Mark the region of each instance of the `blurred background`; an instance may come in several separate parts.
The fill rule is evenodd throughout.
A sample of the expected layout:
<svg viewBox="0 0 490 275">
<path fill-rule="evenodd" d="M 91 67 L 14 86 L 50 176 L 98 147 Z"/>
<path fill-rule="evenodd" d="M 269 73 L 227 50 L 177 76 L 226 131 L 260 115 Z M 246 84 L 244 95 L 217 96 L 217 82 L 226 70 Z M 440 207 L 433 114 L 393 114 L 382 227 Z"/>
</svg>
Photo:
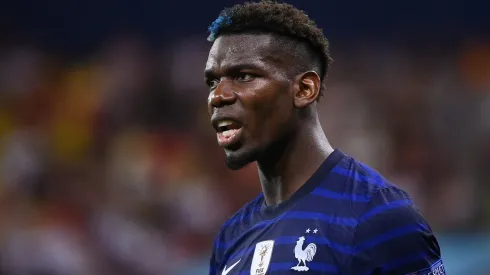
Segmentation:
<svg viewBox="0 0 490 275">
<path fill-rule="evenodd" d="M 241 206 L 260 192 L 255 164 L 233 173 L 225 168 L 223 151 L 217 146 L 205 109 L 208 92 L 203 81 L 203 70 L 209 48 L 206 30 L 222 8 L 242 1 L 85 0 L 69 1 L 2 0 L 0 9 L 0 274 L 52 275 L 105 274 L 175 274 L 179 275 L 206 274 L 211 244 L 222 222 Z M 298 1 L 288 1 L 307 11 L 323 29 L 330 42 L 334 60 L 328 81 L 328 90 L 320 105 L 322 123 L 333 145 L 375 168 L 411 194 L 437 233 L 448 274 L 490 274 L 490 22 L 488 15 L 490 4 L 476 1 L 415 0 L 411 1 Z"/>
</svg>

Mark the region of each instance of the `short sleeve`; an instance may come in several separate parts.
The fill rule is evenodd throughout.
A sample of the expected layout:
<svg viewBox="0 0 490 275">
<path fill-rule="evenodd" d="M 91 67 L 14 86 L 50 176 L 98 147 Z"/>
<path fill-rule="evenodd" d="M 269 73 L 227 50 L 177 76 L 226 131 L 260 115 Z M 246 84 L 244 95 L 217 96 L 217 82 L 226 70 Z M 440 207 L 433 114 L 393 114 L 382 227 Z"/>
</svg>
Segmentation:
<svg viewBox="0 0 490 275">
<path fill-rule="evenodd" d="M 439 244 L 430 227 L 420 212 L 413 204 L 408 195 L 403 191 L 394 187 L 390 187 L 378 191 L 371 201 L 368 209 L 359 221 L 353 241 L 353 254 L 350 261 L 348 274 L 398 274 L 403 275 L 408 274 L 412 275 L 419 274 L 423 275 L 430 274 L 445 275 Z"/>
</svg>

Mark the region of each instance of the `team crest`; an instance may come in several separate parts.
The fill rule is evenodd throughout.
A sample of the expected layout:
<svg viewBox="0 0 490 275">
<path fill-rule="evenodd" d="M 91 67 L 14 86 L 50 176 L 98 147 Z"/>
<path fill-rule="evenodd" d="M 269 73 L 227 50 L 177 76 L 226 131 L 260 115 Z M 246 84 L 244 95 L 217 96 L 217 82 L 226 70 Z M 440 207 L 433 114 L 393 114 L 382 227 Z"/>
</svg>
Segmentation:
<svg viewBox="0 0 490 275">
<path fill-rule="evenodd" d="M 274 246 L 274 240 L 270 240 L 266 241 L 263 241 L 256 244 L 255 250 L 252 261 L 250 273 L 252 275 L 265 275 L 268 270 L 271 259 Z"/>
<path fill-rule="evenodd" d="M 298 264 L 297 265 L 292 267 L 291 269 L 297 271 L 308 271 L 309 267 L 307 266 L 307 262 L 311 262 L 316 254 L 317 248 L 316 244 L 312 243 L 308 244 L 303 250 L 304 243 L 306 239 L 303 235 L 297 240 L 294 250 L 294 255 L 297 260 L 298 260 Z M 316 229 L 313 231 L 315 235 L 319 231 Z M 309 228 L 306 232 L 307 233 L 311 232 Z"/>
</svg>

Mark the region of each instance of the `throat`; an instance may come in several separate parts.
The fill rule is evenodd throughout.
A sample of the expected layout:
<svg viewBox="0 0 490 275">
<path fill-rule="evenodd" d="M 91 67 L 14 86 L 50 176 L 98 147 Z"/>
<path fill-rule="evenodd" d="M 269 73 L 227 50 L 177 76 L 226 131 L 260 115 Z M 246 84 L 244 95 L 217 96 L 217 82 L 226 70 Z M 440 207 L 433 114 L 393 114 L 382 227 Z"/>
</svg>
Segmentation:
<svg viewBox="0 0 490 275">
<path fill-rule="evenodd" d="M 261 176 L 261 185 L 264 196 L 266 206 L 271 207 L 278 206 L 285 203 L 293 197 L 296 193 L 308 180 L 313 174 L 317 169 L 311 171 L 311 173 L 303 173 L 299 172 L 293 173 L 285 173 L 284 177 L 277 177 L 271 178 L 264 180 L 266 178 Z"/>
<path fill-rule="evenodd" d="M 288 185 L 283 183 L 282 179 L 274 179 L 276 180 L 266 181 L 261 183 L 265 201 L 266 206 L 271 207 L 277 206 L 279 205 L 291 197 L 291 195 L 297 190 L 288 191 Z"/>
<path fill-rule="evenodd" d="M 317 134 L 307 133 L 303 132 L 300 136 L 288 140 L 288 142 L 279 142 L 264 155 L 265 157 L 257 161 L 259 176 L 267 207 L 268 206 L 276 206 L 284 202 L 293 196 L 308 180 L 334 150 L 330 145 L 322 131 Z"/>
</svg>

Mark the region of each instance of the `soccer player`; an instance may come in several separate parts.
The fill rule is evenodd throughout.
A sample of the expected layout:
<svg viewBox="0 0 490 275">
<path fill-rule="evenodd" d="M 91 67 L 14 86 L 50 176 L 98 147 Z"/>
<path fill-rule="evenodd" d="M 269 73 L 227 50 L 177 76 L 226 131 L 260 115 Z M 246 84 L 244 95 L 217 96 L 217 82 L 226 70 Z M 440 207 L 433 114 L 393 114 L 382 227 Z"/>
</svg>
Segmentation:
<svg viewBox="0 0 490 275">
<path fill-rule="evenodd" d="M 320 124 L 317 111 L 317 102 L 324 91 L 323 84 L 331 62 L 327 41 L 321 29 L 303 12 L 288 4 L 266 1 L 236 5 L 223 11 L 209 29 L 212 43 L 205 69 L 205 80 L 209 88 L 208 108 L 212 125 L 216 131 L 218 144 L 224 148 L 227 166 L 231 169 L 239 169 L 252 162 L 256 161 L 263 192 L 224 223 L 215 241 L 210 264 L 210 275 L 319 274 L 342 274 L 353 275 L 376 274 L 445 274 L 438 243 L 429 226 L 406 193 L 389 182 L 375 171 L 330 145 Z"/>
</svg>

